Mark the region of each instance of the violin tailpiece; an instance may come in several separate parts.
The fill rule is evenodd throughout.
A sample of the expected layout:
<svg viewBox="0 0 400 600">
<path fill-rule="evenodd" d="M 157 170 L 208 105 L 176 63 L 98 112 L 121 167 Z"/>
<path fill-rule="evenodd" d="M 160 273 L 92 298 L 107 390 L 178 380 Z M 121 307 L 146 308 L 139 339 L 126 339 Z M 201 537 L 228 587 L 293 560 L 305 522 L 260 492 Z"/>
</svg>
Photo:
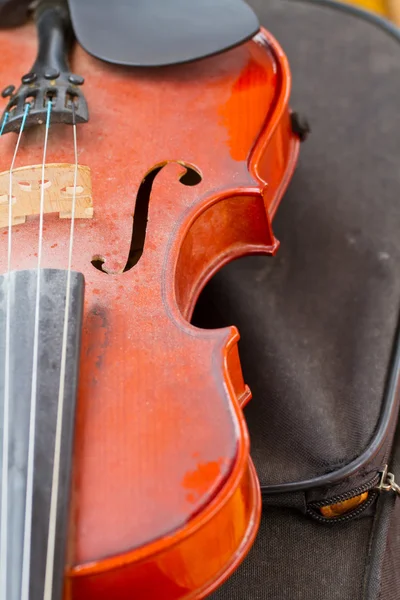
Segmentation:
<svg viewBox="0 0 400 600">
<path fill-rule="evenodd" d="M 48 5 L 44 3 L 40 4 L 36 12 L 36 19 L 39 41 L 39 48 L 37 58 L 30 71 L 21 77 L 22 83 L 17 92 L 12 84 L 2 90 L 2 96 L 9 99 L 0 121 L 3 125 L 3 134 L 10 132 L 19 132 L 23 122 L 25 127 L 45 124 L 49 101 L 51 101 L 51 123 L 73 124 L 87 122 L 89 118 L 87 102 L 80 88 L 84 82 L 84 78 L 70 72 L 67 59 L 68 53 L 67 41 L 69 36 L 70 22 L 67 6 L 60 1 Z M 29 103 L 29 112 L 25 110 Z"/>
<path fill-rule="evenodd" d="M 42 165 L 35 165 L 14 169 L 13 174 L 12 197 L 12 220 L 14 225 L 24 223 L 27 216 L 40 215 L 42 176 Z M 44 186 L 45 190 L 44 197 L 44 213 L 59 213 L 59 218 L 70 218 L 74 193 L 74 164 L 46 164 Z M 76 196 L 75 218 L 84 218 L 89 219 L 93 217 L 93 209 L 91 175 L 89 167 L 78 165 Z M 9 193 L 9 181 L 10 175 L 9 171 L 0 173 L 0 227 L 8 227 Z"/>
</svg>

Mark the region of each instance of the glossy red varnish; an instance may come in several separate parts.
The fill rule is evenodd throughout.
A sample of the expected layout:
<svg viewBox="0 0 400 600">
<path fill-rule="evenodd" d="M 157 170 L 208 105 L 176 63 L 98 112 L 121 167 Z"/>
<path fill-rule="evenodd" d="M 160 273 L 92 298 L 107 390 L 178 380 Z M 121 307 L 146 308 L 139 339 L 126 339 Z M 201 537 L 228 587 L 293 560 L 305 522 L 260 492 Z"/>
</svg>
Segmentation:
<svg viewBox="0 0 400 600">
<path fill-rule="evenodd" d="M 270 224 L 294 169 L 299 142 L 292 132 L 289 113 L 290 73 L 284 53 L 270 34 L 263 30 L 255 39 L 229 52 L 193 64 L 156 70 L 129 70 L 103 64 L 77 47 L 73 57 L 73 71 L 86 76 L 85 92 L 90 108 L 90 122 L 78 128 L 79 162 L 92 171 L 94 218 L 76 222 L 73 268 L 85 275 L 86 288 L 74 464 L 74 478 L 65 600 L 175 600 L 204 597 L 225 579 L 243 558 L 256 535 L 260 516 L 260 488 L 249 456 L 249 439 L 241 407 L 251 398 L 242 376 L 237 345 L 239 336 L 235 327 L 213 331 L 198 330 L 189 323 L 197 297 L 207 281 L 224 264 L 244 254 L 274 254 L 278 246 Z M 36 33 L 32 24 L 18 30 L 0 32 L 1 86 L 14 82 L 33 61 L 36 53 Z M 130 247 L 136 193 L 146 173 L 163 164 L 152 188 L 144 253 L 137 265 L 123 273 Z M 70 222 L 55 215 L 45 215 L 43 267 L 66 268 Z M 13 230 L 13 269 L 36 268 L 38 218 L 33 216 Z M 52 126 L 50 132 L 47 162 L 73 162 L 72 130 L 67 126 Z M 44 129 L 24 133 L 16 167 L 41 163 Z M 0 171 L 9 169 L 16 138 L 10 133 L 0 139 Z M 190 187 L 179 182 L 188 165 L 201 175 L 201 183 Z M 0 234 L 0 269 L 6 271 L 7 230 Z M 96 270 L 91 264 L 92 257 L 103 257 L 108 274 Z"/>
</svg>

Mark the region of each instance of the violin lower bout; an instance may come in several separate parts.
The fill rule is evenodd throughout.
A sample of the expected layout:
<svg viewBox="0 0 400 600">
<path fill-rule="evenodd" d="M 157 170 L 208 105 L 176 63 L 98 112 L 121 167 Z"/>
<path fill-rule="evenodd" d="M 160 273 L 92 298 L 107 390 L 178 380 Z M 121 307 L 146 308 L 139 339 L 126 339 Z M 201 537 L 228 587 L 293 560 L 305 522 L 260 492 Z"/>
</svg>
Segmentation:
<svg viewBox="0 0 400 600">
<path fill-rule="evenodd" d="M 239 482 L 229 482 L 226 489 L 221 490 L 201 519 L 195 519 L 176 537 L 174 545 L 165 545 L 158 553 L 156 541 L 153 553 L 149 554 L 146 547 L 146 557 L 141 559 L 141 548 L 131 553 L 106 561 L 106 565 L 101 562 L 81 567 L 76 566 L 67 573 L 65 600 L 85 600 L 90 597 L 99 600 L 146 600 L 163 598 L 163 600 L 199 600 L 205 597 L 226 580 L 237 567 L 252 545 L 259 526 L 261 503 L 258 480 L 251 460 L 249 460 L 248 467 L 241 475 Z M 221 496 L 226 498 L 221 502 Z"/>
</svg>

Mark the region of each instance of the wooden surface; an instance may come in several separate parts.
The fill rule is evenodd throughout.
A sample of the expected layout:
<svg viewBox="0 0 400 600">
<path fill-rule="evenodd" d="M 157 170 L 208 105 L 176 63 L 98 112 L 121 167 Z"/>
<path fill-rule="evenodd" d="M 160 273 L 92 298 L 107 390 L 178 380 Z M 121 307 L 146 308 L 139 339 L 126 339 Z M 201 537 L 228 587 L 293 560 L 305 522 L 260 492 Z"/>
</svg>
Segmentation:
<svg viewBox="0 0 400 600">
<path fill-rule="evenodd" d="M 12 212 L 14 225 L 24 223 L 27 216 L 40 215 L 40 208 L 42 177 L 42 165 L 33 165 L 19 168 L 13 171 L 13 207 Z M 44 185 L 46 192 L 44 196 L 44 214 L 57 213 L 60 218 L 70 218 L 73 198 L 74 182 L 74 164 L 47 164 Z M 92 218 L 93 210 L 90 168 L 79 165 L 77 177 L 75 218 Z M 10 173 L 9 170 L 0 173 L 0 227 L 8 227 L 8 203 L 10 179 Z"/>
<path fill-rule="evenodd" d="M 355 5 L 385 17 L 392 21 L 397 25 L 400 26 L 400 0 L 342 0 L 343 2 Z"/>
<path fill-rule="evenodd" d="M 357 6 L 384 16 L 388 16 L 388 11 L 387 0 L 343 0 L 343 2 Z"/>
<path fill-rule="evenodd" d="M 387 14 L 390 19 L 397 25 L 400 27 L 400 0 L 386 0 L 387 10 Z"/>
<path fill-rule="evenodd" d="M 260 491 L 249 457 L 249 439 L 241 407 L 251 395 L 243 380 L 237 346 L 239 336 L 235 327 L 213 331 L 198 330 L 188 323 L 198 293 L 215 271 L 228 261 L 247 253 L 275 253 L 278 246 L 270 224 L 296 164 L 299 140 L 292 134 L 288 106 L 291 79 L 286 58 L 276 41 L 265 32 L 252 41 L 225 54 L 192 65 L 157 71 L 127 71 L 100 63 L 77 48 L 73 60 L 73 71 L 86 76 L 85 93 L 90 106 L 91 122 L 78 128 L 79 162 L 91 169 L 94 216 L 76 222 L 73 268 L 85 274 L 86 288 L 74 464 L 74 479 L 65 598 L 69 600 L 104 600 L 201 598 L 230 574 L 247 552 L 256 534 L 260 515 Z M 37 40 L 31 25 L 0 34 L 2 87 L 17 80 L 33 61 Z M 44 218 L 43 267 L 66 268 L 70 222 L 51 213 Z M 38 218 L 34 217 L 13 228 L 12 269 L 36 269 Z M 50 127 L 48 162 L 73 163 L 72 129 L 66 126 Z M 44 128 L 24 132 L 15 167 L 40 164 L 43 151 Z M 0 172 L 9 169 L 16 139 L 13 133 L 0 138 Z M 1 234 L 0 269 L 5 272 L 7 259 L 7 228 Z M 132 233 L 140 220 L 147 222 L 143 250 Z M 148 214 L 145 196 L 153 176 Z"/>
</svg>

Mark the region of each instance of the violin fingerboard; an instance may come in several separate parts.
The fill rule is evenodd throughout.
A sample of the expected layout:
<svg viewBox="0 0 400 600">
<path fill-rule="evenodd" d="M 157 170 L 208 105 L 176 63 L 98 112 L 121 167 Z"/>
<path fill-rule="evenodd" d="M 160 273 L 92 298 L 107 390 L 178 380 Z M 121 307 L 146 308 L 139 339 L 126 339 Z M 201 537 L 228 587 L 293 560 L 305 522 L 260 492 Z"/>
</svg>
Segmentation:
<svg viewBox="0 0 400 600">
<path fill-rule="evenodd" d="M 59 403 L 63 337 L 67 282 L 67 271 L 47 269 L 40 271 L 39 313 L 37 343 L 37 378 L 33 377 L 37 278 L 37 271 L 19 271 L 0 278 L 0 462 L 2 466 L 1 495 L 7 515 L 7 526 L 1 520 L 4 558 L 4 540 L 6 544 L 6 600 L 21 600 L 25 543 L 25 573 L 29 579 L 29 600 L 44 600 L 46 565 L 49 549 L 49 531 L 51 494 L 57 499 L 55 514 L 54 560 L 50 561 L 51 567 L 51 600 L 61 600 L 63 596 L 63 585 L 68 527 L 72 453 L 82 320 L 84 283 L 82 274 L 72 272 L 71 276 L 63 402 Z M 62 419 L 59 471 L 59 484 L 55 487 L 54 467 L 56 428 L 59 405 Z M 28 477 L 28 458 L 30 451 L 33 458 L 32 494 L 29 494 Z M 7 305 L 9 309 L 9 324 L 8 375 L 6 375 Z M 30 442 L 30 421 L 32 414 L 34 427 L 34 448 Z M 36 410 L 32 412 L 33 402 L 32 386 L 36 386 Z M 8 400 L 9 409 L 8 426 L 4 418 L 4 408 Z M 32 500 L 32 517 L 26 522 L 30 497 Z M 26 552 L 27 540 L 30 540 L 30 552 Z M 6 501 L 4 501 L 4 490 L 8 490 Z M 5 444 L 5 432 L 9 443 Z M 3 470 L 5 462 L 8 468 Z"/>
</svg>

